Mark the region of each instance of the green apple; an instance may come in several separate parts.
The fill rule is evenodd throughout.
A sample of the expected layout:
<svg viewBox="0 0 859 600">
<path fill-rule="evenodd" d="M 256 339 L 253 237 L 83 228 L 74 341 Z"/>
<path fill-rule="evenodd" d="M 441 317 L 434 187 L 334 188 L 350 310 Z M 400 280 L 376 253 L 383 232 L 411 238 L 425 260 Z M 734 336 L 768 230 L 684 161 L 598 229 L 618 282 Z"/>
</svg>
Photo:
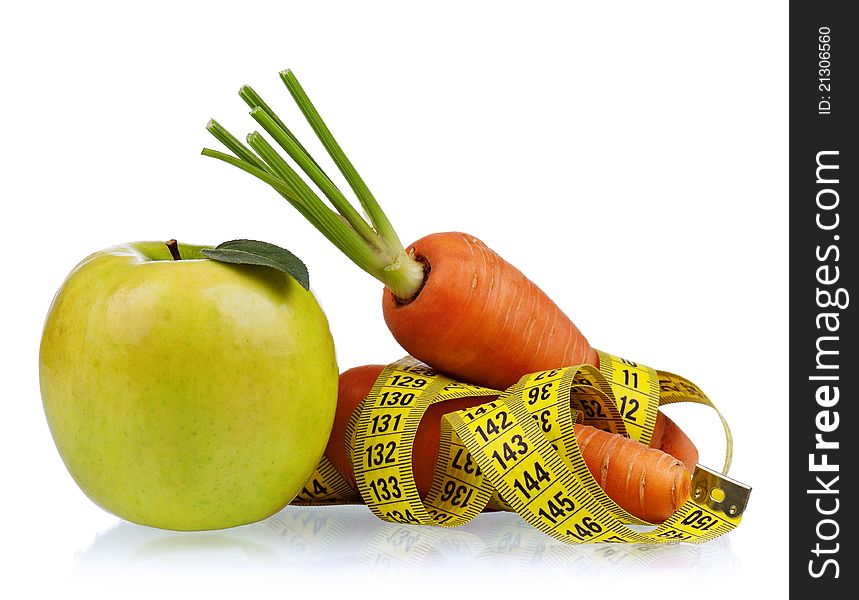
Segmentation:
<svg viewBox="0 0 859 600">
<path fill-rule="evenodd" d="M 40 384 L 46 416 L 58 450 L 75 481 L 94 502 L 128 521 L 166 529 L 201 530 L 238 526 L 266 518 L 289 503 L 309 478 L 323 453 L 332 425 L 336 403 L 338 374 L 331 334 L 324 314 L 312 293 L 281 271 L 263 266 L 233 265 L 206 259 L 198 246 L 178 245 L 182 260 L 174 260 L 164 242 L 142 242 L 113 247 L 89 256 L 72 271 L 54 298 L 44 328 L 40 351 Z"/>
</svg>

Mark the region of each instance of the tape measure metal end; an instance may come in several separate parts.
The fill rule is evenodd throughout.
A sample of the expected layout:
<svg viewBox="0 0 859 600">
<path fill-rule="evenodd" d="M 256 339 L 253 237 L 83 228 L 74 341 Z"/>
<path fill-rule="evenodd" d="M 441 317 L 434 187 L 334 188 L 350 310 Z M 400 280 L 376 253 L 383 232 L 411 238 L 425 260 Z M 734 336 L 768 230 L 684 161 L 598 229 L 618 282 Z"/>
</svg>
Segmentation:
<svg viewBox="0 0 859 600">
<path fill-rule="evenodd" d="M 746 508 L 752 488 L 704 466 L 697 463 L 695 471 L 692 477 L 691 490 L 692 497 L 697 503 L 702 504 L 713 510 L 721 511 L 730 519 L 739 520 Z"/>
</svg>

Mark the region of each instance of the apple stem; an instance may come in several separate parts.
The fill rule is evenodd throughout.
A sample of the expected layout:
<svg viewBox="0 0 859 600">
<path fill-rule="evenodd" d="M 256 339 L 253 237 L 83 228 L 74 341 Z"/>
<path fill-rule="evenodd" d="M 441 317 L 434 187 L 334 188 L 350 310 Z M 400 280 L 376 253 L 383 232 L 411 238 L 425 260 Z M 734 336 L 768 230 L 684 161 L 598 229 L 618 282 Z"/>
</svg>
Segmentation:
<svg viewBox="0 0 859 600">
<path fill-rule="evenodd" d="M 178 247 L 178 243 L 176 239 L 171 239 L 164 243 L 168 248 L 173 259 L 177 261 L 182 259 Z"/>
</svg>

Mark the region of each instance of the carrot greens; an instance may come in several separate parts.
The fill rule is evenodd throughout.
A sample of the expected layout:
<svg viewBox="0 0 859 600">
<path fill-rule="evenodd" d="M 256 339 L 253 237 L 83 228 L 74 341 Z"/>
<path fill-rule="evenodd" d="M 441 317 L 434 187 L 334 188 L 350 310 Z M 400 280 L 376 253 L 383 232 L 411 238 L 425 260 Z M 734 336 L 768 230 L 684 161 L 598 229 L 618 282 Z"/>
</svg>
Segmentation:
<svg viewBox="0 0 859 600">
<path fill-rule="evenodd" d="M 247 146 L 212 119 L 206 129 L 230 151 L 233 155 L 206 148 L 202 154 L 228 163 L 254 176 L 275 189 L 353 262 L 386 285 L 398 298 L 409 299 L 417 293 L 424 280 L 423 265 L 407 253 L 390 222 L 366 184 L 333 136 L 293 73 L 288 70 L 280 74 L 283 82 L 331 158 L 345 178 L 367 216 L 362 216 L 268 104 L 249 86 L 242 86 L 238 94 L 251 108 L 250 114 L 328 200 L 335 210 L 331 209 L 278 151 L 257 130 L 246 137 Z"/>
</svg>

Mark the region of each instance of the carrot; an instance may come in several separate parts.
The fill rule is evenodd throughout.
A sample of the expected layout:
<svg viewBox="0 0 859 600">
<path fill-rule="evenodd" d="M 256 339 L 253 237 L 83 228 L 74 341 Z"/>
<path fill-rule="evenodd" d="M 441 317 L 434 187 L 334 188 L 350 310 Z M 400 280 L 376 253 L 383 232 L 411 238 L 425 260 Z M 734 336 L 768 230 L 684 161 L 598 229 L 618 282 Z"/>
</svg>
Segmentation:
<svg viewBox="0 0 859 600">
<path fill-rule="evenodd" d="M 690 472 L 694 472 L 698 459 L 698 451 L 694 444 L 676 423 L 662 413 L 658 413 L 651 439 L 648 445 L 652 448 L 658 449 L 678 459 Z"/>
<path fill-rule="evenodd" d="M 346 428 L 353 411 L 367 395 L 384 367 L 380 365 L 366 365 L 353 368 L 341 373 L 339 381 L 338 400 L 333 428 L 324 454 L 338 471 L 357 490 L 353 467 L 346 454 Z M 413 448 L 413 468 L 417 487 L 422 496 L 426 495 L 431 486 L 440 435 L 441 418 L 443 414 L 472 407 L 490 401 L 492 397 L 456 399 L 433 405 L 426 412 L 418 427 Z"/>
<path fill-rule="evenodd" d="M 660 523 L 669 518 L 689 497 L 691 481 L 690 473 L 681 462 L 669 454 L 620 435 L 610 433 L 585 425 L 575 424 L 575 431 L 580 450 L 589 470 L 597 482 L 616 503 L 630 513 L 652 523 Z"/>
<path fill-rule="evenodd" d="M 605 491 L 617 504 L 635 516 L 653 523 L 661 522 L 671 516 L 688 497 L 691 478 L 688 470 L 677 460 L 671 456 L 630 439 L 585 425 L 575 424 L 575 431 L 583 457 L 590 472 Z M 346 454 L 346 426 L 353 412 L 370 391 L 374 382 L 384 367 L 380 365 L 366 365 L 347 370 L 340 375 L 337 407 L 334 425 L 325 455 L 342 476 L 357 490 L 353 467 Z M 477 406 L 491 400 L 485 396 L 452 400 L 432 405 L 421 420 L 415 438 L 412 456 L 414 478 L 420 495 L 425 497 L 431 486 L 439 444 L 441 418 L 443 414 Z"/>
<path fill-rule="evenodd" d="M 542 290 L 478 239 L 464 232 L 430 234 L 411 245 L 407 252 L 425 265 L 426 277 L 418 294 L 411 301 L 401 301 L 387 288 L 383 295 L 383 311 L 385 320 L 394 337 L 409 354 L 456 379 L 495 389 L 504 389 L 515 383 L 522 375 L 561 366 L 587 364 L 599 367 L 599 356 L 576 326 Z M 681 429 L 663 414 L 659 412 L 650 445 L 677 458 L 692 472 L 698 460 L 698 450 Z"/>
<path fill-rule="evenodd" d="M 406 351 L 420 360 L 457 379 L 500 390 L 507 388 L 525 374 L 570 365 L 597 364 L 599 357 L 579 330 L 551 299 L 519 271 L 474 237 L 464 233 L 434 233 L 414 243 L 407 252 L 426 265 L 427 276 L 420 291 L 410 302 L 402 302 L 388 289 L 383 296 L 383 314 L 390 331 Z"/>
<path fill-rule="evenodd" d="M 346 431 L 348 423 L 354 411 L 360 403 L 369 393 L 374 383 L 384 367 L 383 365 L 364 365 L 347 370 L 340 374 L 339 378 L 338 397 L 333 426 L 324 454 L 340 474 L 349 482 L 353 489 L 357 489 L 353 468 L 346 452 Z M 420 486 L 425 480 L 416 474 L 416 482 L 419 482 L 419 489 L 424 490 Z M 413 455 L 417 454 L 416 450 Z"/>
<path fill-rule="evenodd" d="M 248 148 L 213 120 L 206 128 L 234 154 L 205 149 L 202 154 L 225 161 L 257 177 L 275 189 L 351 260 L 385 285 L 383 310 L 389 329 L 404 348 L 416 358 L 463 381 L 503 389 L 528 372 L 584 363 L 598 366 L 598 356 L 581 332 L 549 297 L 519 271 L 474 237 L 463 233 L 438 233 L 421 239 L 406 250 L 384 212 L 331 133 L 291 70 L 280 73 L 287 89 L 359 200 L 367 218 L 362 217 L 276 114 L 250 86 L 244 86 L 238 93 L 252 109 L 251 115 L 330 201 L 333 211 L 262 135 L 255 131 L 247 137 Z M 668 449 L 691 470 L 697 461 L 697 449 L 683 432 L 660 413 L 657 420 L 658 443 L 650 443 L 654 448 Z"/>
</svg>

